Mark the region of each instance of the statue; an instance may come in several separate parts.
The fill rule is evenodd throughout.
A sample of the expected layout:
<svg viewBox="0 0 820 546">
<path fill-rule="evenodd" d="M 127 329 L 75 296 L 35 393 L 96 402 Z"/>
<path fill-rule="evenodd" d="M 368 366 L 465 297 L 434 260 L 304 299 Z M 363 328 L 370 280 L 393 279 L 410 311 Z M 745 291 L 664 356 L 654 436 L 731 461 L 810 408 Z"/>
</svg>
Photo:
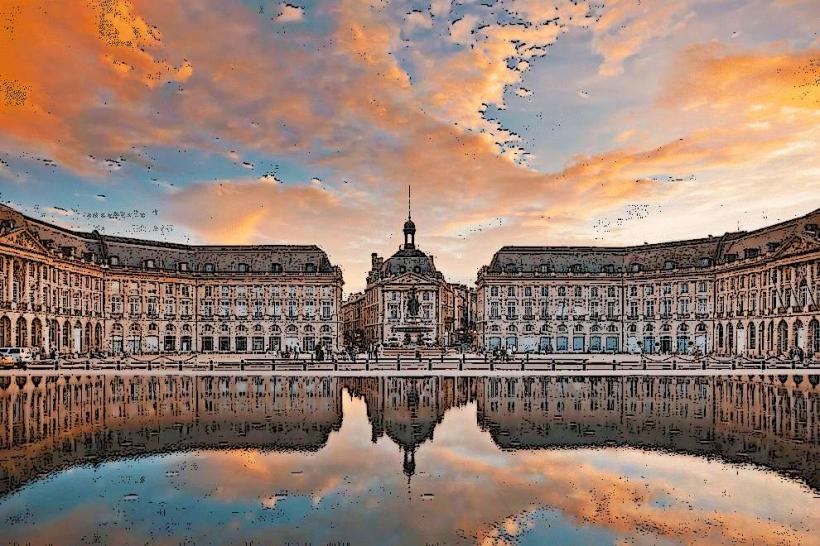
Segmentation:
<svg viewBox="0 0 820 546">
<path fill-rule="evenodd" d="M 409 317 L 414 318 L 418 316 L 420 305 L 419 301 L 417 297 L 415 287 L 410 291 L 406 307 L 407 313 Z"/>
</svg>

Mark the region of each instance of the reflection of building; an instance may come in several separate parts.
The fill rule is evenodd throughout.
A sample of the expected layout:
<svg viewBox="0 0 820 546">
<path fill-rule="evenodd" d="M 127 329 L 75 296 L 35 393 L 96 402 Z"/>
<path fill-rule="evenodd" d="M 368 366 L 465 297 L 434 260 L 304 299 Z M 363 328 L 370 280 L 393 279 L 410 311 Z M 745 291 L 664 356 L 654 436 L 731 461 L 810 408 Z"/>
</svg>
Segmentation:
<svg viewBox="0 0 820 546">
<path fill-rule="evenodd" d="M 414 378 L 359 378 L 342 380 L 354 395 L 361 396 L 366 400 L 368 415 L 372 428 L 372 442 L 385 435 L 398 445 L 403 454 L 403 470 L 409 479 L 415 471 L 415 454 L 418 447 L 422 444 L 433 439 L 433 433 L 436 426 L 450 408 L 465 404 L 470 398 L 473 380 L 468 378 L 438 377 Z"/>
<path fill-rule="evenodd" d="M 351 321 L 344 326 L 349 342 L 367 346 L 377 344 L 389 346 L 431 345 L 436 344 L 446 345 L 453 342 L 453 333 L 456 327 L 454 291 L 434 265 L 433 257 L 416 248 L 415 241 L 416 227 L 408 211 L 408 217 L 403 229 L 404 243 L 396 253 L 386 260 L 373 253 L 371 257 L 371 267 L 363 293 L 353 295 L 344 303 L 342 315 Z"/>
<path fill-rule="evenodd" d="M 483 378 L 477 393 L 478 422 L 503 449 L 521 449 L 625 445 L 642 448 L 658 448 L 678 452 L 719 456 L 733 462 L 752 462 L 799 475 L 815 488 L 820 488 L 817 461 L 820 456 L 820 401 L 819 376 L 757 376 L 695 377 Z"/>
<path fill-rule="evenodd" d="M 762 356 L 788 353 L 795 346 L 811 354 L 820 351 L 820 209 L 800 218 L 750 232 L 736 232 L 717 237 L 631 247 L 502 247 L 479 273 L 477 319 L 485 348 L 512 347 L 519 350 L 551 352 L 693 352 Z"/>
<path fill-rule="evenodd" d="M 196 449 L 261 449 L 313 451 L 323 448 L 332 431 L 342 430 L 342 389 L 365 400 L 373 443 L 387 436 L 403 453 L 403 471 L 409 478 L 416 470 L 416 452 L 423 443 L 434 442 L 434 431 L 450 409 L 475 401 L 477 422 L 501 449 L 519 449 L 629 446 L 720 457 L 733 462 L 751 462 L 799 476 L 820 490 L 817 462 L 820 458 L 820 375 L 804 375 L 700 377 L 607 377 L 471 378 L 467 377 L 361 378 L 142 375 L 122 377 L 107 375 L 21 375 L 0 376 L 0 496 L 40 475 L 77 465 L 146 454 Z"/>
<path fill-rule="evenodd" d="M 21 485 L 39 473 L 112 458 L 204 448 L 260 448 L 280 450 L 315 451 L 324 446 L 330 433 L 341 426 L 342 412 L 338 380 L 333 378 L 216 376 L 89 376 L 0 377 L 0 494 Z"/>
<path fill-rule="evenodd" d="M 0 346 L 28 346 L 69 353 L 82 353 L 92 350 L 138 353 L 205 351 L 238 352 L 260 352 L 290 346 L 310 350 L 318 343 L 338 347 L 341 334 L 339 310 L 343 282 L 341 272 L 318 247 L 305 245 L 225 246 L 190 246 L 76 232 L 29 218 L 5 206 L 0 206 Z"/>
</svg>

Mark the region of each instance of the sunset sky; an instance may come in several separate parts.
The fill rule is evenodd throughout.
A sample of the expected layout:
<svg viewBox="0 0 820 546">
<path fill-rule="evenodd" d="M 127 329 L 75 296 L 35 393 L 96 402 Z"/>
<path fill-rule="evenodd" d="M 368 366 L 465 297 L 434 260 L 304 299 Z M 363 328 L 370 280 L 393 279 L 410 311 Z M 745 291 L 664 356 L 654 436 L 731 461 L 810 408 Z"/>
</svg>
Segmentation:
<svg viewBox="0 0 820 546">
<path fill-rule="evenodd" d="M 319 1 L 68 1 L 0 1 L 0 200 L 36 217 L 70 227 L 135 237 L 196 243 L 317 243 L 344 269 L 346 291 L 361 289 L 372 250 L 389 256 L 400 245 L 408 183 L 412 186 L 418 246 L 432 254 L 449 280 L 469 283 L 502 244 L 633 244 L 751 229 L 803 214 L 820 206 L 820 3 L 816 0 L 549 1 L 545 0 Z"/>
</svg>

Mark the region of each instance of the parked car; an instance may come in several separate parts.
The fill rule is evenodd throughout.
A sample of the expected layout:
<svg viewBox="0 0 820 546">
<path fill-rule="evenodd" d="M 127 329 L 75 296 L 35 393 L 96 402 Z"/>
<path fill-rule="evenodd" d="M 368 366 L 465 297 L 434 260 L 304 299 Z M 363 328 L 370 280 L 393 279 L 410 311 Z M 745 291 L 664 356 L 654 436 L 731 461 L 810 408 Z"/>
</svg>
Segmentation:
<svg viewBox="0 0 820 546">
<path fill-rule="evenodd" d="M 15 358 L 7 354 L 0 352 L 0 368 L 12 368 L 17 366 L 18 364 Z"/>
<path fill-rule="evenodd" d="M 25 367 L 26 364 L 33 362 L 33 354 L 30 348 L 12 347 L 7 347 L 3 348 L 0 348 L 0 359 L 5 360 L 11 360 L 13 366 Z"/>
</svg>

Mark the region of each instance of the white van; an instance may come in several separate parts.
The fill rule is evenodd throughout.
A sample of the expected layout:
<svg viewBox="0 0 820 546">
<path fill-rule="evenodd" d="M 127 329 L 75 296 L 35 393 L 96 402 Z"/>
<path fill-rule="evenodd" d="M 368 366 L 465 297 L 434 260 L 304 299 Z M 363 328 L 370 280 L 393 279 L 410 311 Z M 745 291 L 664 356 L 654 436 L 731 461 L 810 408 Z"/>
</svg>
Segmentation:
<svg viewBox="0 0 820 546">
<path fill-rule="evenodd" d="M 18 364 L 29 363 L 33 362 L 33 354 L 31 348 L 11 347 L 0 348 L 0 356 L 2 356 L 12 360 Z"/>
</svg>

